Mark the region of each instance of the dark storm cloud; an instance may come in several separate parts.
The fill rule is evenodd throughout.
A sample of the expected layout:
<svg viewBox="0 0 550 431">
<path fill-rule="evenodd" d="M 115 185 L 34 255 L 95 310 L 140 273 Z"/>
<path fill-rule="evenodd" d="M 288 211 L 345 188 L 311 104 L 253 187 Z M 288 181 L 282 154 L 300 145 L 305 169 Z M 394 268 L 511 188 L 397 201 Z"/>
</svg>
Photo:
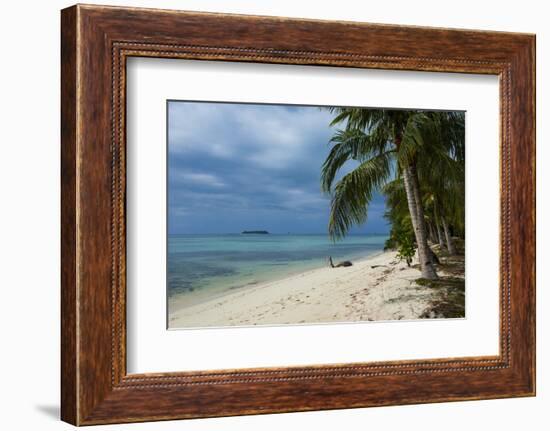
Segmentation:
<svg viewBox="0 0 550 431">
<path fill-rule="evenodd" d="M 329 199 L 320 192 L 320 168 L 329 150 L 328 142 L 334 130 L 329 127 L 331 113 L 314 107 L 183 102 L 169 102 L 169 209 L 169 229 L 171 233 L 222 233 L 239 232 L 245 229 L 266 229 L 275 233 L 326 233 Z M 387 232 L 387 227 L 383 218 L 383 199 L 378 195 L 369 208 L 369 220 L 360 232 Z"/>
</svg>

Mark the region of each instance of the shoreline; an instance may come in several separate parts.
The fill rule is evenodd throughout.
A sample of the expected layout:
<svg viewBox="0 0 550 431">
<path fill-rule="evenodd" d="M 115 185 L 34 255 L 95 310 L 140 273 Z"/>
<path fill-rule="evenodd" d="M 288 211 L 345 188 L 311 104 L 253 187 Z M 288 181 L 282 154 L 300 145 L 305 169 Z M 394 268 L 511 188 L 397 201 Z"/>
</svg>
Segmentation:
<svg viewBox="0 0 550 431">
<path fill-rule="evenodd" d="M 275 280 L 236 288 L 199 303 L 185 306 L 172 302 L 168 319 L 169 329 L 292 324 L 297 324 L 419 319 L 427 312 L 435 298 L 434 288 L 414 284 L 421 275 L 419 270 L 397 260 L 395 251 L 382 251 L 354 261 L 352 267 L 336 268 L 324 267 L 307 270 Z"/>
<path fill-rule="evenodd" d="M 328 267 L 328 265 L 325 261 L 325 265 L 317 265 L 309 267 L 297 267 L 287 272 L 277 274 L 266 280 L 262 280 L 256 281 L 232 284 L 222 290 L 218 288 L 213 289 L 207 288 L 208 292 L 202 292 L 198 290 L 176 294 L 167 301 L 174 303 L 180 303 L 181 305 L 174 308 L 185 308 L 221 298 L 225 296 L 239 291 L 243 289 L 249 289 L 258 286 L 268 285 L 275 282 L 279 282 L 300 275 Z M 371 254 L 363 255 L 350 256 L 344 259 L 359 263 L 379 255 L 385 253 L 382 249 L 371 252 Z M 185 304 L 186 302 L 191 304 Z"/>
</svg>

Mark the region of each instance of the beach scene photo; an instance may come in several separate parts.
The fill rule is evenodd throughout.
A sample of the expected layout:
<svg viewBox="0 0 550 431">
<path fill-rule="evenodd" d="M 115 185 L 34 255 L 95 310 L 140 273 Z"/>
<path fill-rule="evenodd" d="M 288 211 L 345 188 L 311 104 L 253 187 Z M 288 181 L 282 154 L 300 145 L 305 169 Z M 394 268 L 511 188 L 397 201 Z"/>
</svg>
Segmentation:
<svg viewBox="0 0 550 431">
<path fill-rule="evenodd" d="M 416 110 L 389 108 L 313 106 L 168 100 L 167 105 L 167 328 L 172 329 L 371 322 L 425 319 L 465 319 L 465 113 L 461 111 Z"/>
</svg>

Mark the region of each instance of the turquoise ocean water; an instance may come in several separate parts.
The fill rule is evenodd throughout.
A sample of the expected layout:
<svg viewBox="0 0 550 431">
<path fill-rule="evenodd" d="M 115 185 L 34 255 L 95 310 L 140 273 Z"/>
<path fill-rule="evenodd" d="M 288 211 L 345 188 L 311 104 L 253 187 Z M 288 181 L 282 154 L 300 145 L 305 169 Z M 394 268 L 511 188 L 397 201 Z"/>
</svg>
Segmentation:
<svg viewBox="0 0 550 431">
<path fill-rule="evenodd" d="M 240 287 L 251 286 L 258 283 L 280 279 L 286 276 L 312 269 L 326 266 L 326 260 L 329 255 L 336 261 L 361 259 L 382 251 L 387 235 L 352 235 L 336 243 L 332 243 L 326 235 L 228 234 L 226 235 L 169 235 L 168 240 L 168 274 L 167 279 L 169 300 L 178 297 L 180 304 L 182 299 L 189 298 L 189 305 L 224 293 Z"/>
</svg>

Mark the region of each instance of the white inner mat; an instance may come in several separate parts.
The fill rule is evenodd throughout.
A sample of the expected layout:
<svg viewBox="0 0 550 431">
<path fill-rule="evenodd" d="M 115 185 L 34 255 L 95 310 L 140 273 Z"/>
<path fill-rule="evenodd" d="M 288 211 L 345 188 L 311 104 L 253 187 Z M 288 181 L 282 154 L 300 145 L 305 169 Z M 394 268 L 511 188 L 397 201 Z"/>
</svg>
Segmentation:
<svg viewBox="0 0 550 431">
<path fill-rule="evenodd" d="M 127 153 L 127 337 L 128 373 L 135 373 L 341 363 L 470 356 L 497 355 L 499 350 L 499 144 L 499 85 L 497 76 L 394 71 L 164 59 L 130 58 L 128 62 L 127 93 L 128 132 Z M 168 99 L 320 105 L 466 110 L 466 319 L 453 319 L 264 327 L 166 330 L 166 103 Z"/>
</svg>

